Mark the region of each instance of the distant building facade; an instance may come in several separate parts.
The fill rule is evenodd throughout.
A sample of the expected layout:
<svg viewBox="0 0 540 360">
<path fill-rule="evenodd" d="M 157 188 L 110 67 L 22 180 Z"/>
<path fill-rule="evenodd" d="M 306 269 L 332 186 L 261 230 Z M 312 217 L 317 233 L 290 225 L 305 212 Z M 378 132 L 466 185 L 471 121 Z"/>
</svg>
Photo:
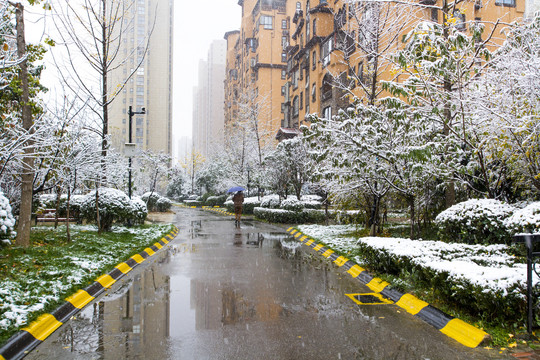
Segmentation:
<svg viewBox="0 0 540 360">
<path fill-rule="evenodd" d="M 211 43 L 208 53 L 208 57 L 206 61 L 200 60 L 199 65 L 198 86 L 193 89 L 193 118 L 192 128 L 193 150 L 206 157 L 211 155 L 216 146 L 223 143 L 224 131 L 224 114 L 223 110 L 224 96 L 224 90 L 223 83 L 225 75 L 226 42 L 223 40 L 216 40 Z"/>
<path fill-rule="evenodd" d="M 136 144 L 139 149 L 166 153 L 172 156 L 172 114 L 173 44 L 174 0 L 135 0 L 130 8 L 126 18 L 128 30 L 122 37 L 119 58 L 126 61 L 111 72 L 109 87 L 113 88 L 128 81 L 110 107 L 109 133 L 111 137 L 112 147 L 122 152 L 129 137 L 129 120 L 128 111 L 129 107 L 138 112 L 145 108 L 147 114 L 137 114 L 132 117 L 132 142 Z M 148 43 L 148 50 L 145 56 L 145 47 Z M 150 33 L 149 43 L 146 41 Z"/>
</svg>

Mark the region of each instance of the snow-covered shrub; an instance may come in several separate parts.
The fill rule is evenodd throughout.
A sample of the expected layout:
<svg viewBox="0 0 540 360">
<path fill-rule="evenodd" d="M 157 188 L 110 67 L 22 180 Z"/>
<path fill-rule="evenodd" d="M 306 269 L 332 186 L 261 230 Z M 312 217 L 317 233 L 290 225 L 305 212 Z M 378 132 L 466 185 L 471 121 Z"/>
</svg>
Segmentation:
<svg viewBox="0 0 540 360">
<path fill-rule="evenodd" d="M 79 218 L 81 212 L 80 208 L 83 201 L 86 195 L 71 195 L 70 200 L 70 217 L 75 218 Z M 61 197 L 59 207 L 59 217 L 63 217 L 67 216 L 67 194 L 63 194 Z"/>
<path fill-rule="evenodd" d="M 506 219 L 504 223 L 508 230 L 511 234 L 522 233 L 540 233 L 540 202 L 535 202 L 530 204 L 524 208 L 516 210 L 513 215 Z"/>
<path fill-rule="evenodd" d="M 257 218 L 265 220 L 270 222 L 277 223 L 293 224 L 304 223 L 319 223 L 325 221 L 325 216 L 324 211 L 311 209 L 307 209 L 302 211 L 293 211 L 282 209 L 271 209 L 260 207 L 256 207 L 254 210 L 254 214 Z"/>
<path fill-rule="evenodd" d="M 142 200 L 146 203 L 148 211 L 157 211 L 157 203 L 158 201 L 161 197 L 158 193 L 154 192 L 146 192 L 148 193 L 144 193 L 141 197 Z"/>
<path fill-rule="evenodd" d="M 146 204 L 141 198 L 135 196 L 131 198 L 132 216 L 132 220 L 133 218 L 135 224 L 143 224 L 146 219 L 148 212 Z"/>
<path fill-rule="evenodd" d="M 244 199 L 243 208 L 243 213 L 249 215 L 254 214 L 254 210 L 255 208 L 260 206 L 261 202 L 259 201 L 258 197 L 248 197 Z M 227 200 L 224 204 L 229 212 L 234 212 L 234 205 L 232 201 L 232 196 L 231 199 Z"/>
<path fill-rule="evenodd" d="M 155 192 L 147 192 L 140 197 L 146 203 L 148 211 L 153 211 L 164 212 L 169 211 L 173 203 L 168 199 L 162 196 Z"/>
<path fill-rule="evenodd" d="M 41 194 L 39 197 L 39 204 L 41 208 L 50 209 L 56 208 L 56 195 L 54 194 Z"/>
<path fill-rule="evenodd" d="M 272 209 L 279 208 L 280 204 L 280 200 L 278 195 L 266 195 L 268 196 L 264 196 L 261 200 L 260 206 L 264 208 L 270 208 Z"/>
<path fill-rule="evenodd" d="M 436 217 L 435 221 L 439 229 L 439 236 L 441 240 L 451 242 L 458 242 L 470 244 L 497 244 L 502 243 L 511 244 L 511 239 L 504 224 L 505 219 L 511 216 L 515 209 L 514 207 L 510 205 L 497 200 L 489 199 L 473 199 L 455 205 L 442 212 Z"/>
<path fill-rule="evenodd" d="M 134 208 L 132 202 L 126 194 L 119 190 L 111 188 L 100 188 L 98 194 L 99 198 L 98 205 L 99 203 L 100 225 L 101 229 L 106 231 L 110 230 L 114 222 L 121 222 L 129 220 L 135 220 Z M 95 190 L 86 195 L 81 205 L 81 215 L 89 221 L 96 221 L 96 193 Z"/>
<path fill-rule="evenodd" d="M 156 205 L 157 211 L 162 212 L 166 212 L 170 210 L 172 206 L 172 202 L 168 199 L 164 197 L 160 197 L 157 201 Z"/>
<path fill-rule="evenodd" d="M 222 206 L 225 202 L 227 199 L 227 195 L 222 195 L 220 196 L 209 196 L 206 201 L 206 205 L 209 206 Z"/>
<path fill-rule="evenodd" d="M 357 210 L 340 210 L 342 211 L 337 211 L 333 216 L 338 224 L 344 224 L 342 225 L 351 224 L 362 224 L 366 222 L 365 219 L 365 214 L 363 211 Z"/>
<path fill-rule="evenodd" d="M 293 211 L 302 211 L 303 207 L 303 205 L 300 201 L 295 198 L 288 198 L 284 200 L 283 200 L 281 204 L 281 208 L 286 210 Z"/>
<path fill-rule="evenodd" d="M 0 241 L 4 241 L 8 242 L 10 238 L 14 235 L 15 220 L 12 214 L 12 209 L 10 205 L 9 201 L 3 194 L 0 190 Z"/>
</svg>

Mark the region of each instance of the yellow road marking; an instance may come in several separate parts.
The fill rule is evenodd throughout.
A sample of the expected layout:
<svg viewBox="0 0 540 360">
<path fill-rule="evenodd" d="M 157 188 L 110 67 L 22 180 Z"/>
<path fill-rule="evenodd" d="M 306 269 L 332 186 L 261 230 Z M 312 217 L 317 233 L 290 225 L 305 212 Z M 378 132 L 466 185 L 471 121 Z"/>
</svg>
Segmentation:
<svg viewBox="0 0 540 360">
<path fill-rule="evenodd" d="M 35 339 L 43 341 L 59 327 L 63 324 L 57 320 L 53 315 L 49 314 L 44 314 L 39 317 L 35 322 L 31 323 L 29 327 L 21 329 L 29 332 Z"/>
<path fill-rule="evenodd" d="M 81 290 L 80 290 L 73 295 L 67 298 L 66 301 L 70 302 L 75 308 L 81 309 L 90 302 L 94 299 L 94 297 L 89 295 L 87 291 Z"/>
<path fill-rule="evenodd" d="M 334 254 L 334 251 L 329 249 L 323 253 L 322 256 L 326 257 L 327 259 L 333 252 Z"/>
<path fill-rule="evenodd" d="M 159 243 L 160 242 L 154 244 L 154 247 L 155 245 L 158 249 L 162 249 L 164 247 Z"/>
<path fill-rule="evenodd" d="M 445 327 L 440 330 L 444 334 L 456 340 L 462 344 L 468 347 L 473 348 L 477 347 L 481 342 L 489 336 L 487 333 L 459 319 L 451 319 Z"/>
<path fill-rule="evenodd" d="M 339 256 L 335 261 L 334 259 L 334 263 L 340 267 L 344 265 L 349 259 L 346 258 L 342 256 Z"/>
<path fill-rule="evenodd" d="M 314 241 L 315 240 L 311 239 L 309 240 L 304 244 L 307 246 L 311 245 Z"/>
<path fill-rule="evenodd" d="M 136 261 L 136 262 L 140 264 L 141 263 L 145 260 L 141 255 L 137 254 L 133 256 L 130 258 Z"/>
<path fill-rule="evenodd" d="M 147 248 L 144 250 L 149 256 L 153 256 L 155 253 L 151 248 Z"/>
<path fill-rule="evenodd" d="M 104 288 L 110 288 L 116 281 L 110 275 L 106 274 L 105 274 L 96 279 L 96 282 L 100 283 Z"/>
<path fill-rule="evenodd" d="M 394 304 L 391 300 L 384 298 L 381 294 L 377 293 L 366 293 L 362 294 L 344 294 L 353 300 L 356 304 L 361 305 L 383 305 Z M 379 301 L 380 302 L 370 303 L 364 303 L 360 301 L 360 300 L 356 298 L 358 296 L 372 296 L 378 299 Z"/>
<path fill-rule="evenodd" d="M 298 240 L 302 242 L 304 241 L 304 240 L 308 238 L 305 234 L 304 236 L 303 236 Z"/>
<path fill-rule="evenodd" d="M 352 267 L 347 272 L 354 278 L 358 277 L 360 273 L 361 273 L 366 270 L 357 265 L 355 265 Z"/>
<path fill-rule="evenodd" d="M 122 263 L 115 267 L 123 273 L 126 274 L 133 269 L 128 265 L 126 263 Z"/>
<path fill-rule="evenodd" d="M 415 296 L 408 294 L 404 294 L 401 298 L 396 304 L 397 305 L 404 309 L 408 312 L 414 315 L 415 315 L 420 312 L 423 308 L 429 305 L 428 303 L 415 297 Z"/>
<path fill-rule="evenodd" d="M 372 290 L 376 292 L 381 292 L 383 289 L 389 285 L 389 283 L 379 278 L 374 278 L 365 286 L 367 286 Z"/>
<path fill-rule="evenodd" d="M 321 244 L 316 245 L 313 249 L 313 250 L 318 251 L 324 246 Z"/>
</svg>

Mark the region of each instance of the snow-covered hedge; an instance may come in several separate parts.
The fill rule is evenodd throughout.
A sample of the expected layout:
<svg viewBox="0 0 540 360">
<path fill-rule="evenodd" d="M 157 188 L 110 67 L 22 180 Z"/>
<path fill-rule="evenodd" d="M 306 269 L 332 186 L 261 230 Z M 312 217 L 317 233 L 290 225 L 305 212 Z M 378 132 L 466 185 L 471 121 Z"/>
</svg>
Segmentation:
<svg viewBox="0 0 540 360">
<path fill-rule="evenodd" d="M 131 210 L 133 215 L 132 218 L 133 219 L 135 224 L 143 224 L 146 219 L 148 212 L 146 204 L 141 198 L 134 196 L 133 196 L 131 200 L 131 206 L 132 210 Z"/>
<path fill-rule="evenodd" d="M 399 288 L 402 284 L 406 289 L 408 283 L 414 283 L 415 287 L 423 289 L 456 304 L 464 310 L 488 320 L 500 321 L 522 319 L 525 313 L 525 295 L 526 265 L 518 262 L 507 245 L 475 245 L 395 238 L 365 237 L 359 239 L 348 234 L 355 230 L 355 226 L 336 226 L 302 225 L 297 228 L 305 234 L 314 238 L 372 271 L 398 276 L 392 285 Z M 537 285 L 540 279 L 534 278 Z"/>
<path fill-rule="evenodd" d="M 266 195 L 268 196 L 264 196 L 261 200 L 260 206 L 264 208 L 270 208 L 272 209 L 279 208 L 280 204 L 280 199 L 278 195 Z"/>
<path fill-rule="evenodd" d="M 540 233 L 540 202 L 535 202 L 530 204 L 524 208 L 516 210 L 513 215 L 506 219 L 504 223 L 508 230 L 512 235 L 518 233 Z"/>
<path fill-rule="evenodd" d="M 123 192 L 119 190 L 111 188 L 99 188 L 99 205 L 100 223 L 101 229 L 106 231 L 110 230 L 114 222 L 125 222 L 129 220 L 141 223 L 146 217 L 146 207 L 142 207 L 141 203 L 137 200 L 133 201 Z M 96 194 L 95 190 L 85 196 L 81 205 L 81 215 L 89 221 L 96 222 Z"/>
<path fill-rule="evenodd" d="M 281 203 L 281 208 L 286 210 L 299 212 L 300 211 L 304 208 L 303 204 L 296 198 L 286 198 L 288 199 L 284 199 Z"/>
<path fill-rule="evenodd" d="M 473 199 L 455 205 L 442 212 L 436 217 L 435 221 L 439 229 L 439 238 L 444 241 L 465 243 L 470 244 L 511 244 L 511 238 L 504 223 L 505 219 L 511 216 L 515 209 L 513 206 L 493 199 Z"/>
<path fill-rule="evenodd" d="M 205 204 L 207 206 L 212 206 L 210 207 L 217 206 L 223 206 L 225 202 L 227 199 L 227 195 L 223 195 L 219 196 L 209 196 L 206 201 Z"/>
<path fill-rule="evenodd" d="M 12 209 L 10 205 L 9 201 L 3 194 L 0 190 L 0 240 L 3 242 L 9 242 L 9 240 L 14 234 L 15 220 L 12 214 Z"/>
<path fill-rule="evenodd" d="M 282 209 L 271 209 L 260 207 L 256 207 L 254 210 L 254 214 L 257 218 L 265 220 L 270 222 L 277 223 L 295 224 L 302 223 L 319 223 L 325 221 L 325 215 L 324 211 L 320 210 L 310 209 L 306 209 L 299 211 L 294 211 Z"/>
<path fill-rule="evenodd" d="M 147 192 L 140 197 L 147 205 L 148 211 L 152 211 L 165 212 L 169 211 L 172 206 L 172 202 L 168 199 L 163 197 L 155 192 Z"/>
<path fill-rule="evenodd" d="M 261 202 L 259 201 L 258 197 L 247 197 L 244 199 L 243 208 L 243 213 L 246 214 L 250 215 L 254 213 L 254 208 L 259 207 Z M 227 200 L 224 204 L 229 212 L 234 212 L 234 205 L 232 201 L 232 196 L 231 198 Z"/>
</svg>

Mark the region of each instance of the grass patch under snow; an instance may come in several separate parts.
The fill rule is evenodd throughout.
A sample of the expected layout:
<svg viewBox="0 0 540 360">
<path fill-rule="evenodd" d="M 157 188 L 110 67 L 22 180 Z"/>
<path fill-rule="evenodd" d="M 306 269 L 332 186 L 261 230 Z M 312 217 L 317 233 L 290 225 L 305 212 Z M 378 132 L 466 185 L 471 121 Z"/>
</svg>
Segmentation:
<svg viewBox="0 0 540 360">
<path fill-rule="evenodd" d="M 70 225 L 72 242 L 67 242 L 64 225 L 55 230 L 51 227 L 36 227 L 32 229 L 31 246 L 27 248 L 17 247 L 8 247 L 0 249 L 0 318 L 0 344 L 4 342 L 21 327 L 28 324 L 44 313 L 50 313 L 74 292 L 91 284 L 97 277 L 110 271 L 118 264 L 158 241 L 173 229 L 173 225 L 146 225 L 129 228 L 123 227 L 113 227 L 113 231 L 98 235 L 96 226 L 84 226 Z"/>
</svg>

